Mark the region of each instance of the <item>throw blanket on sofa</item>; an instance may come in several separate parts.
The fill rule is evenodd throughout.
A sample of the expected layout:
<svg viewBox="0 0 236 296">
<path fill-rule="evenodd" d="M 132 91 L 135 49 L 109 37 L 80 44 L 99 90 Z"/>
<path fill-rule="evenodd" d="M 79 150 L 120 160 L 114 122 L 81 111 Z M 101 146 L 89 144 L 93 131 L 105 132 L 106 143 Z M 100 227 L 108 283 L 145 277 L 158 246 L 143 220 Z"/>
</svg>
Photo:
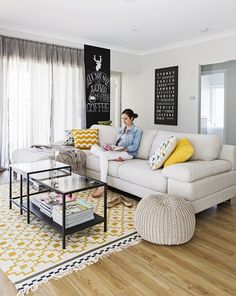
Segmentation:
<svg viewBox="0 0 236 296">
<path fill-rule="evenodd" d="M 41 153 L 45 153 L 47 155 L 52 159 L 54 159 L 54 151 L 56 150 L 60 151 L 56 157 L 56 161 L 71 165 L 73 173 L 74 172 L 83 175 L 85 175 L 85 169 L 86 155 L 83 151 L 72 146 L 68 146 L 50 145 L 34 145 L 30 147 Z"/>
</svg>

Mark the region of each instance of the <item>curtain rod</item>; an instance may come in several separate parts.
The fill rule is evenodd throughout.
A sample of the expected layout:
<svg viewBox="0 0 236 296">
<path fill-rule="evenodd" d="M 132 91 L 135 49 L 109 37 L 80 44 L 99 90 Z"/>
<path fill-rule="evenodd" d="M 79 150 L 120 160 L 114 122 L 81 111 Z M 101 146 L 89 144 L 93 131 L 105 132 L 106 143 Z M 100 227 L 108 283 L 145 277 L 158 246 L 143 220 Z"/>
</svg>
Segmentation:
<svg viewBox="0 0 236 296">
<path fill-rule="evenodd" d="M 44 42 L 40 41 L 36 41 L 25 38 L 16 37 L 12 37 L 7 35 L 3 35 L 1 32 L 0 37 L 4 38 L 15 39 L 17 40 L 29 42 L 36 43 L 44 45 L 53 46 L 64 48 L 72 49 L 80 51 L 82 51 L 85 49 L 81 48 L 74 47 L 68 46 L 60 45 L 52 43 Z"/>
</svg>

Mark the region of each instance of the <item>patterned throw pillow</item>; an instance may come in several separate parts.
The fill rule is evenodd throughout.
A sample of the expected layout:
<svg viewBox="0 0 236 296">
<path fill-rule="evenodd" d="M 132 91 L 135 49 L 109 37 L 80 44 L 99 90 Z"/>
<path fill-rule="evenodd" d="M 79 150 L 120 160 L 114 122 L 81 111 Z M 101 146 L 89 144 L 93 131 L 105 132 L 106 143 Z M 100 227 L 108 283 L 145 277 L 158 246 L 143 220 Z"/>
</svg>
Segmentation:
<svg viewBox="0 0 236 296">
<path fill-rule="evenodd" d="M 158 149 L 149 159 L 149 163 L 151 167 L 152 170 L 154 170 L 158 169 L 163 165 L 166 160 L 171 154 L 174 150 L 176 146 L 177 142 L 177 138 L 172 136 L 171 137 L 167 139 L 162 143 Z"/>
<path fill-rule="evenodd" d="M 180 163 L 187 161 L 193 154 L 194 153 L 194 149 L 192 145 L 188 139 L 186 138 L 181 138 L 177 143 L 177 145 L 174 151 L 165 162 L 164 165 L 164 167 L 166 167 L 173 164 Z"/>
<path fill-rule="evenodd" d="M 74 145 L 76 148 L 83 149 L 90 149 L 92 145 L 98 145 L 98 129 L 82 129 L 78 130 L 74 129 L 73 131 L 74 141 Z"/>
<path fill-rule="evenodd" d="M 66 145 L 74 145 L 74 138 L 72 132 L 72 130 L 65 130 L 65 134 L 64 143 Z"/>
</svg>

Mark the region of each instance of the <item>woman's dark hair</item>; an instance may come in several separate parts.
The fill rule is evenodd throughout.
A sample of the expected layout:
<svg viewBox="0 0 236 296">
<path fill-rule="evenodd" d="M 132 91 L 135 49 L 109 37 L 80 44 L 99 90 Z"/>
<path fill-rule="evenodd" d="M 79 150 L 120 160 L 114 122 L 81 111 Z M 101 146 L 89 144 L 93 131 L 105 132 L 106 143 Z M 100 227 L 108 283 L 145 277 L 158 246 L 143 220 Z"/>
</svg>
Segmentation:
<svg viewBox="0 0 236 296">
<path fill-rule="evenodd" d="M 126 114 L 131 120 L 133 118 L 134 119 L 138 117 L 138 114 L 134 113 L 133 110 L 129 109 L 125 109 L 122 113 L 122 114 Z"/>
</svg>

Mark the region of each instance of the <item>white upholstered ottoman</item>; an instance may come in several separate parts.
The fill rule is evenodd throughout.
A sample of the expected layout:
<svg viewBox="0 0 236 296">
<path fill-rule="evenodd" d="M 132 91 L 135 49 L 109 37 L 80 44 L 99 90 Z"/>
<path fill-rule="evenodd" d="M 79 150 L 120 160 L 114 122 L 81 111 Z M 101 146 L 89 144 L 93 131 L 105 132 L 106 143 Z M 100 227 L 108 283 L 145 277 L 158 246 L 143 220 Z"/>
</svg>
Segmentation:
<svg viewBox="0 0 236 296">
<path fill-rule="evenodd" d="M 190 240 L 194 234 L 195 226 L 195 216 L 194 211 L 190 203 L 181 198 L 166 194 L 153 194 L 141 200 L 137 207 L 135 215 L 135 223 L 137 231 L 143 239 L 161 245 L 175 245 L 182 244 Z"/>
</svg>

